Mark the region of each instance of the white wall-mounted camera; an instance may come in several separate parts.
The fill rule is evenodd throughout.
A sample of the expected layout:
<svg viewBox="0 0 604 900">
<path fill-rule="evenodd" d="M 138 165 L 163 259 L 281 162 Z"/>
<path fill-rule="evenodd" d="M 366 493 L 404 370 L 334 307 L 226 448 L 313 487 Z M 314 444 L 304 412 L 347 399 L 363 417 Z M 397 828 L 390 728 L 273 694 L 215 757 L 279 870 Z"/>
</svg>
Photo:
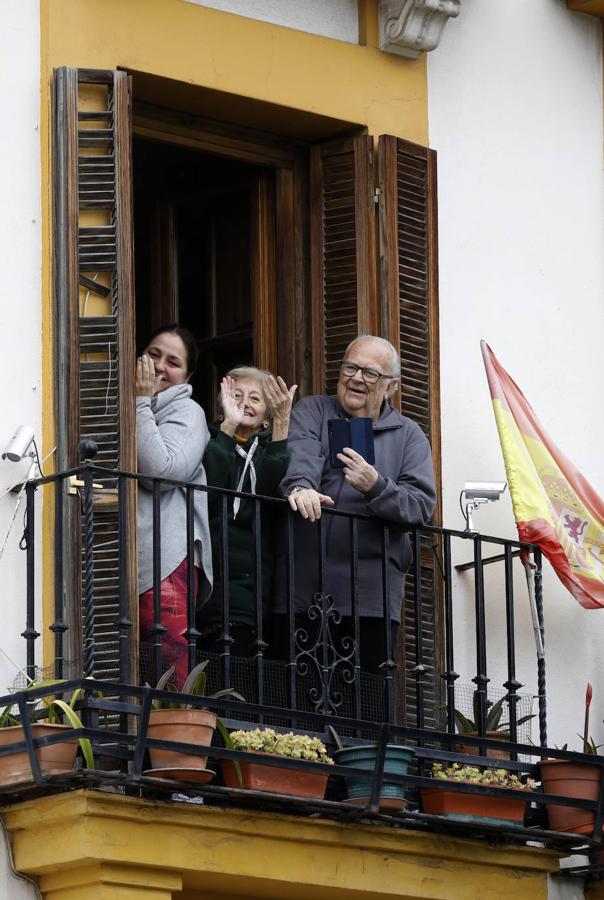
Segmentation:
<svg viewBox="0 0 604 900">
<path fill-rule="evenodd" d="M 7 446 L 1 455 L 2 459 L 14 462 L 19 462 L 27 456 L 34 457 L 35 453 L 34 446 L 34 429 L 27 425 L 20 425 L 11 438 Z"/>
<path fill-rule="evenodd" d="M 485 482 L 473 481 L 465 483 L 462 494 L 465 498 L 465 510 L 464 514 L 466 521 L 466 532 L 476 533 L 472 517 L 472 513 L 485 503 L 492 502 L 499 500 L 506 488 L 508 482 Z"/>
<path fill-rule="evenodd" d="M 466 482 L 464 486 L 464 493 L 467 500 L 482 499 L 486 501 L 493 501 L 498 500 L 506 488 L 507 482 Z"/>
</svg>

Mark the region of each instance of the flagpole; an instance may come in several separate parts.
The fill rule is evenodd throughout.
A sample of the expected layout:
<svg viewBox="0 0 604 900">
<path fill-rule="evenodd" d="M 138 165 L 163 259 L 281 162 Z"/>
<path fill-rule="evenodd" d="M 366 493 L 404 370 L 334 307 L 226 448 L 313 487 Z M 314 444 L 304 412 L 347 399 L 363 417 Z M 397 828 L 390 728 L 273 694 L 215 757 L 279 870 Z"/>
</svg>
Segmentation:
<svg viewBox="0 0 604 900">
<path fill-rule="evenodd" d="M 535 597 L 535 573 L 536 565 L 534 559 L 534 553 L 531 551 L 528 556 L 523 558 L 523 562 L 526 574 L 529 602 L 533 626 L 537 655 L 538 659 L 544 659 L 544 650 L 539 619 Z"/>
</svg>

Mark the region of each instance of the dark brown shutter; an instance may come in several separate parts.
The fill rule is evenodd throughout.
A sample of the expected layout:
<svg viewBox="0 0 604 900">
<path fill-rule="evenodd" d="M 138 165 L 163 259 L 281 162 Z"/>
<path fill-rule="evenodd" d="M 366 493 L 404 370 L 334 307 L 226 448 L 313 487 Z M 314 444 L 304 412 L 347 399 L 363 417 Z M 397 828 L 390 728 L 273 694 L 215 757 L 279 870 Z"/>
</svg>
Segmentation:
<svg viewBox="0 0 604 900">
<path fill-rule="evenodd" d="M 134 365 L 134 313 L 131 155 L 131 82 L 126 72 L 62 68 L 55 71 L 54 190 L 54 256 L 55 260 L 57 437 L 58 470 L 79 464 L 79 441 L 87 437 L 99 445 L 95 464 L 111 468 L 135 470 Z M 117 678 L 120 674 L 118 662 L 119 575 L 117 485 L 109 481 L 95 499 L 94 593 L 95 597 L 94 676 L 101 678 Z M 77 495 L 65 498 L 66 522 L 63 553 L 65 573 L 64 596 L 70 651 L 75 675 L 81 666 L 82 568 L 81 516 Z M 135 543 L 135 497 L 131 485 L 128 492 L 124 540 L 127 550 L 125 590 L 129 602 L 132 644 L 137 632 L 136 548 Z"/>
<path fill-rule="evenodd" d="M 402 413 L 418 423 L 431 443 L 437 484 L 437 494 L 440 499 L 440 442 L 438 340 L 438 293 L 436 155 L 434 151 L 391 136 L 383 136 L 379 138 L 380 223 L 380 269 L 382 333 L 400 350 L 402 375 L 399 401 Z M 442 628 L 440 618 L 439 585 L 435 576 L 432 540 L 422 541 L 421 606 L 425 704 L 425 725 L 435 727 L 439 715 L 441 683 Z M 410 573 L 407 582 L 404 611 L 404 630 L 401 636 L 405 673 L 404 696 L 400 698 L 405 720 L 415 725 L 417 711 L 416 674 L 417 619 L 414 598 L 414 579 Z M 440 523 L 440 503 L 433 519 Z"/>
<path fill-rule="evenodd" d="M 317 393 L 335 393 L 339 367 L 347 344 L 360 333 L 375 333 L 377 318 L 375 265 L 375 239 L 373 193 L 373 154 L 372 139 L 364 134 L 355 137 L 317 145 L 311 151 L 310 203 L 311 211 L 311 263 L 313 390 Z"/>
</svg>

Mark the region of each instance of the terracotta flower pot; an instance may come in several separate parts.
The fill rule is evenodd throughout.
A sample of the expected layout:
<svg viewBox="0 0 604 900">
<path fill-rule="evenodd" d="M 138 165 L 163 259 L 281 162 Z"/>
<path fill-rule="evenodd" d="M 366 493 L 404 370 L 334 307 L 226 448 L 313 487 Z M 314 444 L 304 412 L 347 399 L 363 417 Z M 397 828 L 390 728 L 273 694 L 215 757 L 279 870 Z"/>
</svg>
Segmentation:
<svg viewBox="0 0 604 900">
<path fill-rule="evenodd" d="M 298 797 L 317 799 L 323 799 L 329 775 L 323 772 L 314 772 L 310 770 L 299 770 L 283 767 L 278 764 L 283 757 L 278 755 L 258 752 L 258 754 L 275 760 L 275 764 L 270 766 L 252 762 L 240 762 L 241 775 L 243 784 L 239 782 L 234 763 L 230 760 L 221 760 L 220 763 L 225 783 L 228 787 L 235 788 L 243 787 L 251 790 L 264 791 Z"/>
<path fill-rule="evenodd" d="M 77 738 L 68 740 L 38 748 L 36 752 L 40 765 L 42 774 L 46 776 L 64 773 L 73 770 L 78 746 Z M 33 780 L 33 776 L 27 751 L 23 750 L 9 755 L 0 757 L 0 784 L 7 785 Z M 33 738 L 41 738 L 56 734 L 59 731 L 71 731 L 71 726 L 59 724 L 38 723 L 31 726 Z M 17 725 L 0 729 L 0 746 L 3 747 L 24 740 L 23 726 Z"/>
<path fill-rule="evenodd" d="M 455 820 L 465 822 L 486 822 L 490 824 L 497 824 L 522 826 L 527 801 L 523 798 L 514 798 L 456 792 L 443 789 L 421 788 L 420 793 L 423 811 L 431 814 L 444 815 Z"/>
<path fill-rule="evenodd" d="M 208 710 L 198 709 L 155 709 L 151 711 L 147 734 L 152 739 L 176 741 L 193 745 L 210 745 L 216 725 L 216 715 Z M 152 769 L 206 769 L 207 756 L 199 756 L 183 752 L 149 747 Z"/>
<path fill-rule="evenodd" d="M 486 748 L 486 758 L 505 759 L 510 759 L 510 752 L 491 748 Z M 463 744 L 459 744 L 457 749 L 459 753 L 475 756 L 480 756 L 480 748 L 477 746 L 471 746 Z M 510 737 L 509 733 L 500 731 L 487 731 L 484 737 L 494 740 L 505 741 L 509 741 Z M 478 731 L 465 733 L 470 737 L 479 737 Z"/>
<path fill-rule="evenodd" d="M 599 796 L 602 770 L 600 766 L 560 759 L 547 759 L 539 762 L 542 783 L 544 792 L 555 795 L 596 801 Z M 564 806 L 548 803 L 547 808 L 550 829 L 557 831 L 584 834 L 593 832 L 595 821 L 595 811 L 577 807 Z"/>
</svg>

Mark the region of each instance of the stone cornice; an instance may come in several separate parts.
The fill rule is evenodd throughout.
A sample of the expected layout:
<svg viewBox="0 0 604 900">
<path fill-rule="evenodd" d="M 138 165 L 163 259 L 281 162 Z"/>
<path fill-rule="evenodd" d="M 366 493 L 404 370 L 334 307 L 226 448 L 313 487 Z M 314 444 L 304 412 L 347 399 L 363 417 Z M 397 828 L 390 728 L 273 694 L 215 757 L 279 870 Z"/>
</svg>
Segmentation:
<svg viewBox="0 0 604 900">
<path fill-rule="evenodd" d="M 184 891 L 189 896 L 227 896 L 311 898 L 315 900 L 374 900 L 463 898 L 485 896 L 530 900 L 547 895 L 547 874 L 558 870 L 559 853 L 534 847 L 499 845 L 471 838 L 389 827 L 379 823 L 352 823 L 214 806 L 157 801 L 91 790 L 82 790 L 23 801 L 0 809 L 11 835 L 15 866 L 20 871 L 37 878 L 46 900 L 62 900 L 66 897 L 127 897 L 133 900 L 173 900 Z"/>
<path fill-rule="evenodd" d="M 450 18 L 456 18 L 460 11 L 461 0 L 379 0 L 379 20 L 380 50 L 416 59 L 421 53 L 431 51 L 438 46 L 445 26 Z"/>
</svg>

